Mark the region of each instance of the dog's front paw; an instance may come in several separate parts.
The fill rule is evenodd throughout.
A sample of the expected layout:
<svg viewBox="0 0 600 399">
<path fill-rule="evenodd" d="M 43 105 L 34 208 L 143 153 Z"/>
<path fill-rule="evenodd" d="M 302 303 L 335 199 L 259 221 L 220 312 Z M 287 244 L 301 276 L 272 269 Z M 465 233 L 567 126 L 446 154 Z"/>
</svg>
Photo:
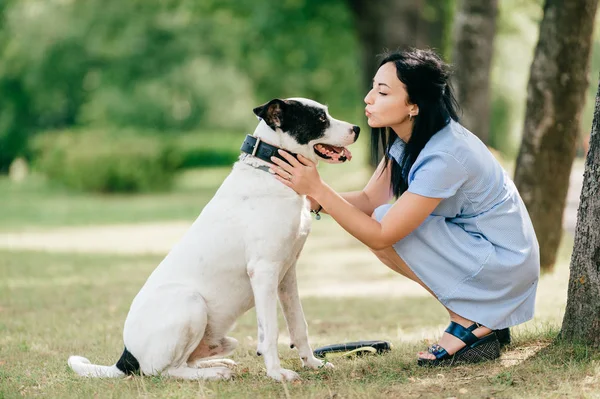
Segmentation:
<svg viewBox="0 0 600 399">
<path fill-rule="evenodd" d="M 278 381 L 290 381 L 299 380 L 300 376 L 295 372 L 294 371 L 282 368 L 278 368 L 280 369 L 276 369 L 269 371 L 267 371 L 267 375 L 272 378 Z"/>
<path fill-rule="evenodd" d="M 313 356 L 314 357 L 310 357 L 306 360 L 302 359 L 303 365 L 303 367 L 306 367 L 314 369 L 318 369 L 323 367 L 328 368 L 334 368 L 334 366 L 332 363 L 318 359 Z"/>
</svg>

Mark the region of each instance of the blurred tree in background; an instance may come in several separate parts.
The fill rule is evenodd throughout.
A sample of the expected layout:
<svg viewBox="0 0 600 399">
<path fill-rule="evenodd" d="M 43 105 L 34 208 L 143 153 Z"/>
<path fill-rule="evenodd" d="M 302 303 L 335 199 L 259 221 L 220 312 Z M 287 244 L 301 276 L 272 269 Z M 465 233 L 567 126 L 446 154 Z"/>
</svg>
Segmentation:
<svg viewBox="0 0 600 399">
<path fill-rule="evenodd" d="M 491 111 L 472 111 L 465 99 L 464 122 L 474 113 L 490 130 L 489 144 L 511 157 L 516 155 L 524 119 L 527 79 L 542 15 L 542 0 L 503 0 L 498 6 L 495 40 L 483 40 L 486 52 L 493 50 L 491 74 L 485 79 L 485 68 L 460 66 L 465 54 L 452 53 L 459 44 L 452 39 L 455 17 L 467 2 L 433 0 L 368 2 L 363 0 L 261 0 L 201 0 L 132 0 L 124 3 L 116 0 L 4 0 L 0 2 L 0 172 L 5 172 L 15 156 L 26 156 L 35 163 L 31 138 L 40 135 L 110 131 L 102 136 L 110 141 L 121 129 L 147 136 L 177 139 L 183 166 L 231 164 L 237 153 L 239 137 L 255 126 L 251 108 L 274 97 L 307 96 L 328 104 L 334 116 L 364 125 L 362 100 L 378 64 L 376 54 L 406 46 L 433 47 L 467 73 L 463 78 L 467 82 L 479 75 L 483 76 L 472 95 L 491 97 Z M 463 32 L 465 42 L 483 34 L 486 25 Z M 600 41 L 596 38 L 593 66 L 600 69 Z M 591 123 L 592 106 L 587 104 L 582 123 Z M 483 128 L 471 127 L 475 134 L 485 134 Z M 487 81 L 492 95 L 481 92 Z M 216 151 L 211 146 L 220 141 L 222 146 Z M 491 124 L 483 121 L 491 114 Z M 593 98 L 593 88 L 587 96 Z"/>
<path fill-rule="evenodd" d="M 463 111 L 461 115 L 461 123 L 479 137 L 484 143 L 489 144 L 490 116 L 490 105 L 491 101 L 490 86 L 490 76 L 494 46 L 493 45 L 496 32 L 496 21 L 498 10 L 498 0 L 459 0 L 455 19 L 454 38 L 454 47 L 452 60 L 455 67 L 453 82 L 455 86 L 457 99 Z"/>
<path fill-rule="evenodd" d="M 393 0 L 370 1 L 364 0 L 347 0 L 348 5 L 352 11 L 361 48 L 362 64 L 363 90 L 367 91 L 371 86 L 372 79 L 376 72 L 378 64 L 377 56 L 388 50 L 404 49 L 410 47 L 430 47 L 435 49 L 443 55 L 447 55 L 448 49 L 451 45 L 449 40 L 455 0 L 421 0 L 415 1 Z"/>
<path fill-rule="evenodd" d="M 526 118 L 524 125 L 523 139 L 515 171 L 515 183 L 526 205 L 532 220 L 540 246 L 541 268 L 548 272 L 553 269 L 562 233 L 562 222 L 572 165 L 575 155 L 586 91 L 588 86 L 588 75 L 595 16 L 599 0 L 582 0 L 578 2 L 565 2 L 558 0 L 546 0 L 539 38 L 531 68 L 528 90 Z"/>
</svg>

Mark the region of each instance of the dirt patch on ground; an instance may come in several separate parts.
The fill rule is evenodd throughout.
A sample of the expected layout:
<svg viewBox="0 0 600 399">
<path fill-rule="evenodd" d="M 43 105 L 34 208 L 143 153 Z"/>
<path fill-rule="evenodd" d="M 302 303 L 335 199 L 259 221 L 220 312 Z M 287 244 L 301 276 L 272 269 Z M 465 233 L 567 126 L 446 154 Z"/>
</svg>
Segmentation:
<svg viewBox="0 0 600 399">
<path fill-rule="evenodd" d="M 508 384 L 508 381 L 501 381 L 502 372 L 506 369 L 518 365 L 537 353 L 544 348 L 549 345 L 549 342 L 533 342 L 522 346 L 510 348 L 503 353 L 498 361 L 486 363 L 483 363 L 481 367 L 474 369 L 469 365 L 461 365 L 450 368 L 440 368 L 438 373 L 433 376 L 426 378 L 409 377 L 408 380 L 417 386 L 421 386 L 431 388 L 442 388 L 446 392 L 453 389 L 457 390 L 460 394 L 469 397 L 473 395 L 472 385 L 478 381 L 485 380 L 489 382 L 491 378 L 501 378 L 496 382 L 499 384 L 498 393 L 507 388 L 501 386 L 503 382 Z"/>
<path fill-rule="evenodd" d="M 329 248 L 323 248 L 323 242 L 317 237 L 309 237 L 297 267 L 300 293 L 304 297 L 341 297 L 360 296 L 364 297 L 383 296 L 392 297 L 427 296 L 427 292 L 415 283 L 399 277 L 381 265 L 376 259 L 364 246 L 353 239 L 349 246 L 346 238 L 330 238 Z M 27 250 L 44 251 L 52 253 L 77 253 L 127 255 L 154 255 L 160 257 L 165 256 L 180 239 L 191 225 L 192 221 L 175 221 L 166 223 L 154 223 L 127 225 L 113 225 L 59 228 L 0 234 L 0 248 L 15 250 Z M 328 223 L 314 226 L 314 230 L 322 233 L 332 226 Z M 348 269 L 350 264 L 355 265 L 353 270 Z M 325 264 L 331 265 L 326 268 L 318 266 Z"/>
<path fill-rule="evenodd" d="M 500 364 L 504 367 L 511 367 L 521 363 L 527 359 L 533 356 L 541 350 L 550 344 L 549 342 L 535 342 L 526 346 L 522 346 L 513 348 L 502 354 L 500 360 Z"/>
<path fill-rule="evenodd" d="M 35 250 L 51 252 L 124 254 L 133 255 L 156 254 L 166 254 L 170 249 L 183 235 L 192 223 L 189 221 L 176 221 L 164 223 L 153 223 L 126 225 L 113 225 L 74 227 L 67 227 L 12 233 L 0 233 L 0 247 L 13 250 Z"/>
</svg>

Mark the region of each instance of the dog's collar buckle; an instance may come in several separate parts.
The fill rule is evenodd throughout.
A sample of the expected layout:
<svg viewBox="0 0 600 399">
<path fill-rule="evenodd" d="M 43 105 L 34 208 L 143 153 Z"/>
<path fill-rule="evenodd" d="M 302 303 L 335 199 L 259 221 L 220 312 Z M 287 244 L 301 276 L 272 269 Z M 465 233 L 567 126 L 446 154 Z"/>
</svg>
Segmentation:
<svg viewBox="0 0 600 399">
<path fill-rule="evenodd" d="M 252 156 L 256 156 L 256 153 L 259 147 L 261 140 L 260 138 L 256 137 L 256 141 L 254 145 L 254 147 L 251 154 Z"/>
<path fill-rule="evenodd" d="M 258 137 L 250 135 L 246 135 L 246 137 L 239 151 L 241 151 L 266 162 L 272 163 L 271 157 L 276 157 L 288 163 L 289 163 L 284 157 L 280 155 L 278 151 L 280 148 L 267 143 L 263 141 Z M 297 158 L 297 154 L 289 152 L 288 153 Z"/>
</svg>

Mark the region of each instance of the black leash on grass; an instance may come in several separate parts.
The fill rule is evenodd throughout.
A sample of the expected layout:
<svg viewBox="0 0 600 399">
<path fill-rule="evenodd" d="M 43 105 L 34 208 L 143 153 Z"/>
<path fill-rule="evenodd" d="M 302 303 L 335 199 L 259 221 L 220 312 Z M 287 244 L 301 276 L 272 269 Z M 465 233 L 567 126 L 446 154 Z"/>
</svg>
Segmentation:
<svg viewBox="0 0 600 399">
<path fill-rule="evenodd" d="M 387 341 L 375 340 L 370 341 L 362 341 L 334 344 L 318 348 L 314 350 L 315 357 L 320 358 L 341 357 L 354 355 L 359 356 L 367 354 L 383 354 L 390 351 L 392 347 L 391 343 Z"/>
</svg>

